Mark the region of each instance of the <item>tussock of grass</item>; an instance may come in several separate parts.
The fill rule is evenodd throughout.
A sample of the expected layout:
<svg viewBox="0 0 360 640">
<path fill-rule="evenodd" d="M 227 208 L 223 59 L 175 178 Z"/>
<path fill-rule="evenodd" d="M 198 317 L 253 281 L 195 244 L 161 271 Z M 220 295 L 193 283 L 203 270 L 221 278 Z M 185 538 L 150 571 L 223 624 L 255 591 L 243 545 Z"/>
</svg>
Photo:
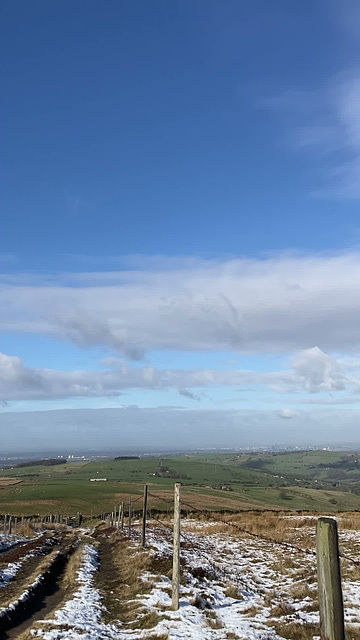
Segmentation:
<svg viewBox="0 0 360 640">
<path fill-rule="evenodd" d="M 310 588 L 309 583 L 304 581 L 305 582 L 298 582 L 293 585 L 290 589 L 290 592 L 292 596 L 296 599 L 301 600 L 305 599 L 307 597 L 313 598 L 316 593 L 316 591 L 315 590 Z"/>
<path fill-rule="evenodd" d="M 281 602 L 271 609 L 270 614 L 270 616 L 275 617 L 284 617 L 290 615 L 294 613 L 294 608 L 289 604 L 285 602 Z"/>
<path fill-rule="evenodd" d="M 313 636 L 319 636 L 319 629 L 318 625 L 314 625 L 310 624 L 293 622 L 288 623 L 271 621 L 267 624 L 274 628 L 277 634 L 284 638 L 291 640 L 313 640 Z"/>
<path fill-rule="evenodd" d="M 238 600 L 242 600 L 243 599 L 243 595 L 239 593 L 239 590 L 237 586 L 233 585 L 229 585 L 225 590 L 224 593 L 225 596 Z"/>
<path fill-rule="evenodd" d="M 206 610 L 205 613 L 207 626 L 208 626 L 213 629 L 222 629 L 223 625 L 221 621 L 213 610 Z"/>
<path fill-rule="evenodd" d="M 156 627 L 163 618 L 164 617 L 160 615 L 155 611 L 151 611 L 146 613 L 140 617 L 132 624 L 128 625 L 128 628 L 137 629 L 150 629 Z"/>
<path fill-rule="evenodd" d="M 252 617 L 256 615 L 259 611 L 258 607 L 254 606 L 256 605 L 252 605 L 242 610 L 242 613 L 247 616 Z"/>
<path fill-rule="evenodd" d="M 284 555 L 280 560 L 271 565 L 271 569 L 276 572 L 279 573 L 283 573 L 288 569 L 292 570 L 298 567 L 297 563 L 292 557 L 288 555 Z"/>
</svg>

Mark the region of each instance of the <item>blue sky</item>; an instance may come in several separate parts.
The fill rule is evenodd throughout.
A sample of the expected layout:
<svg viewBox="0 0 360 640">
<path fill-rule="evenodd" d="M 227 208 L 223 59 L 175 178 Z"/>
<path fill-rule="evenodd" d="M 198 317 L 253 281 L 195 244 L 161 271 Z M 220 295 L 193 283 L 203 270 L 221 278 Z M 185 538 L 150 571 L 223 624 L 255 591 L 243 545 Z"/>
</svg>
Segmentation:
<svg viewBox="0 0 360 640">
<path fill-rule="evenodd" d="M 359 220 L 360 180 L 360 8 L 356 1 L 319 0 L 315 3 L 256 0 L 197 0 L 193 2 L 158 0 L 49 2 L 16 0 L 2 3 L 0 34 L 2 64 L 1 143 L 2 168 L 0 238 L 0 421 L 13 412 L 19 423 L 31 412 L 94 409 L 102 422 L 105 407 L 126 411 L 129 405 L 160 412 L 168 408 L 167 419 L 182 409 L 199 436 L 212 410 L 227 419 L 239 410 L 239 423 L 228 437 L 234 446 L 249 442 L 240 425 L 256 416 L 258 433 L 294 443 L 300 432 L 306 440 L 323 441 L 331 405 L 340 426 L 346 408 L 349 427 L 347 439 L 357 440 L 360 384 Z M 221 442 L 221 426 L 211 432 L 212 443 Z M 60 412 L 53 427 L 49 416 L 49 428 L 58 434 Z"/>
</svg>

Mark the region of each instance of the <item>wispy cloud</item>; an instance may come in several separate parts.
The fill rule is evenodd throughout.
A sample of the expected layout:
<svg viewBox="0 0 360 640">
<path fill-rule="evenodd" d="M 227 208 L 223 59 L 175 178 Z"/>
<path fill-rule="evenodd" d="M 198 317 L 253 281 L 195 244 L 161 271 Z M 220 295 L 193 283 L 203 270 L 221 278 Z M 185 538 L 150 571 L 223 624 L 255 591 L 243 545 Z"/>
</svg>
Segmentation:
<svg viewBox="0 0 360 640">
<path fill-rule="evenodd" d="M 314 195 L 334 196 L 350 199 L 360 199 L 360 66 L 337 74 L 319 88 L 306 90 L 289 89 L 276 96 L 270 97 L 262 102 L 265 107 L 281 113 L 283 123 L 285 118 L 286 135 L 292 148 L 299 152 L 310 154 L 312 166 L 317 165 L 319 178 L 322 182 L 314 191 Z"/>
</svg>

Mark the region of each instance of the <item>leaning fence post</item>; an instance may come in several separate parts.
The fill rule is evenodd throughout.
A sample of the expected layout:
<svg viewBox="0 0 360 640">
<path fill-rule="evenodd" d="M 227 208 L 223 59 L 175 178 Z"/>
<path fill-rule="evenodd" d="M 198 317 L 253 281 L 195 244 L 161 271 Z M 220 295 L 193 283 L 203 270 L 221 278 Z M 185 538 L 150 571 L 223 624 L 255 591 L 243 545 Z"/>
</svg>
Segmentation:
<svg viewBox="0 0 360 640">
<path fill-rule="evenodd" d="M 174 516 L 173 531 L 174 535 L 173 544 L 173 560 L 172 583 L 172 607 L 175 611 L 179 609 L 179 597 L 180 575 L 180 516 L 181 494 L 181 484 L 177 482 L 174 486 Z"/>
<path fill-rule="evenodd" d="M 318 582 L 318 591 L 320 615 L 320 634 L 321 640 L 345 640 L 344 613 L 341 583 L 341 578 L 339 552 L 338 532 L 337 523 L 335 519 L 327 517 L 320 517 L 317 522 L 316 537 L 317 566 Z"/>
<path fill-rule="evenodd" d="M 147 512 L 148 490 L 148 485 L 145 484 L 144 487 L 143 508 L 142 528 L 141 545 L 144 549 L 146 542 L 146 524 Z"/>
</svg>

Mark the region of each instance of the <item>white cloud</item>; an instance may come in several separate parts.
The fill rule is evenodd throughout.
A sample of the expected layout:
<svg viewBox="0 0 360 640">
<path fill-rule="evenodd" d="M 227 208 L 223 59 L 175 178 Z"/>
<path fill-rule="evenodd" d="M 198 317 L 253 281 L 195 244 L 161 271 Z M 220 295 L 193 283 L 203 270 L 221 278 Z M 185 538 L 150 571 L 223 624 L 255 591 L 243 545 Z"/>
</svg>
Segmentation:
<svg viewBox="0 0 360 640">
<path fill-rule="evenodd" d="M 312 393 L 322 391 L 336 391 L 344 389 L 345 383 L 345 377 L 341 371 L 337 362 L 331 357 L 317 347 L 314 347 L 303 351 L 296 356 L 293 361 L 293 368 L 295 372 L 303 381 L 304 389 Z"/>
<path fill-rule="evenodd" d="M 290 419 L 295 418 L 298 414 L 299 413 L 289 408 L 285 408 L 278 411 L 278 416 L 281 418 L 286 419 Z"/>
<path fill-rule="evenodd" d="M 73 342 L 81 346 L 101 345 L 117 351 L 132 359 L 139 359 L 147 350 L 158 349 L 287 353 L 318 345 L 322 350 L 349 354 L 357 353 L 360 342 L 360 253 L 354 252 L 335 255 L 293 256 L 288 255 L 263 259 L 242 259 L 219 261 L 178 261 L 172 270 L 166 263 L 163 269 L 122 271 L 110 273 L 70 274 L 43 277 L 31 276 L 3 276 L 0 281 L 0 330 L 45 335 Z"/>
<path fill-rule="evenodd" d="M 173 370 L 158 369 L 148 364 L 142 367 L 128 365 L 125 361 L 112 358 L 103 360 L 101 364 L 110 368 L 97 371 L 61 371 L 26 367 L 19 357 L 0 354 L 0 401 L 46 399 L 78 397 L 108 397 L 115 396 L 128 389 L 140 389 L 155 390 L 176 389 L 181 395 L 196 400 L 200 399 L 199 393 L 192 390 L 215 386 L 248 387 L 271 390 L 276 393 L 295 393 L 303 390 L 312 393 L 343 390 L 346 384 L 359 392 L 359 384 L 356 377 L 347 378 L 336 361 L 318 348 L 316 347 L 298 353 L 293 360 L 292 368 L 287 370 L 271 371 L 197 369 Z M 284 409 L 282 417 L 289 417 Z"/>
</svg>

